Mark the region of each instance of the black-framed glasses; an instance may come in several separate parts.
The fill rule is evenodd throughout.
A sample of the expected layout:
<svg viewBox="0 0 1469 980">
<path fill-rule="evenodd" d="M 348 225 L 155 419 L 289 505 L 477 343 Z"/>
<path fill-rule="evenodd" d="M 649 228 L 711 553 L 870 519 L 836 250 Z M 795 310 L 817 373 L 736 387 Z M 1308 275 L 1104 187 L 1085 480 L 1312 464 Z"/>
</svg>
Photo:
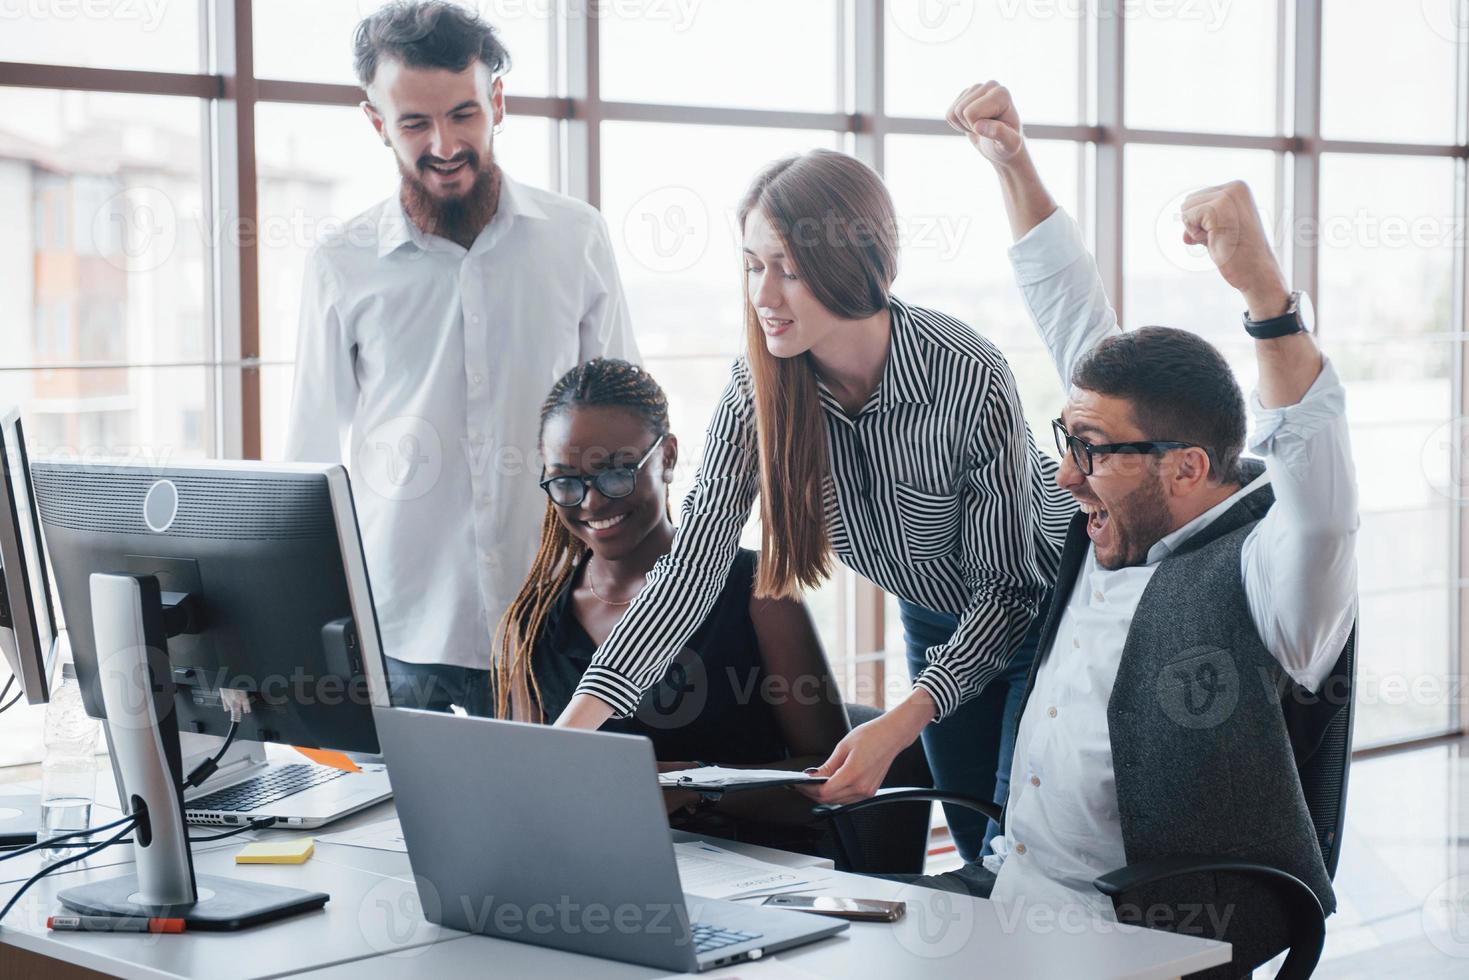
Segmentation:
<svg viewBox="0 0 1469 980">
<path fill-rule="evenodd" d="M 1138 455 L 1159 455 L 1175 449 L 1198 448 L 1208 450 L 1196 444 L 1177 441 L 1138 441 L 1102 444 L 1092 444 L 1069 433 L 1062 420 L 1058 418 L 1051 422 L 1058 452 L 1063 457 L 1069 453 L 1073 461 L 1083 475 L 1089 476 L 1093 474 L 1094 456 L 1123 454 Z"/>
<path fill-rule="evenodd" d="M 642 457 L 634 465 L 609 467 L 592 476 L 578 475 L 562 475 L 543 478 L 538 484 L 555 504 L 567 507 L 580 506 L 591 487 L 595 486 L 599 493 L 610 499 L 618 499 L 630 495 L 636 487 L 637 475 L 665 439 L 661 434 Z"/>
</svg>

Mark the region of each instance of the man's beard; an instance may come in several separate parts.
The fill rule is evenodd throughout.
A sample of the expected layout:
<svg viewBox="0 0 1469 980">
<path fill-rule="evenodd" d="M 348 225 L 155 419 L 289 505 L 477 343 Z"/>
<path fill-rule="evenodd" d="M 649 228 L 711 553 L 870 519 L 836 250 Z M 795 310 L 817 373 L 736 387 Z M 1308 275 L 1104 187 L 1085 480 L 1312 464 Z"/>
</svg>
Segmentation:
<svg viewBox="0 0 1469 980">
<path fill-rule="evenodd" d="M 479 155 L 467 152 L 468 165 L 475 173 L 475 179 L 468 191 L 461 196 L 449 198 L 434 196 L 419 176 L 419 172 L 438 159 L 427 154 L 419 158 L 416 170 L 411 170 L 395 155 L 402 180 L 400 198 L 406 214 L 421 231 L 459 243 L 467 248 L 496 213 L 501 183 L 500 170 L 489 156 L 481 169 Z"/>
<path fill-rule="evenodd" d="M 1151 547 L 1172 531 L 1172 517 L 1168 509 L 1161 479 L 1155 474 L 1152 479 L 1136 488 L 1114 507 L 1108 508 L 1110 521 L 1114 522 L 1117 544 L 1116 551 L 1105 559 L 1098 555 L 1098 563 L 1109 570 L 1146 564 Z"/>
</svg>

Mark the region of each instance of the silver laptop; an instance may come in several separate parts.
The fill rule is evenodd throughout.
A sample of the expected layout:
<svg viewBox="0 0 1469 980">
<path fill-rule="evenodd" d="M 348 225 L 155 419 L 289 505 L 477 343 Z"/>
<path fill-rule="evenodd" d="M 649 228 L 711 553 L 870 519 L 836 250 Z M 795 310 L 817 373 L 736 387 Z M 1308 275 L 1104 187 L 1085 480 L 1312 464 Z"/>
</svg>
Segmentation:
<svg viewBox="0 0 1469 980">
<path fill-rule="evenodd" d="M 680 972 L 714 969 L 827 937 L 847 929 L 848 923 L 812 915 L 700 898 L 682 892 L 651 744 L 646 738 L 376 706 L 376 728 L 393 783 L 402 830 L 426 919 L 450 928 Z"/>
<path fill-rule="evenodd" d="M 275 817 L 277 826 L 316 828 L 392 797 L 392 790 L 383 763 L 358 763 L 362 771 L 353 773 L 312 762 L 302 755 L 298 760 L 268 759 L 261 742 L 236 742 L 222 760 L 218 769 L 206 782 L 185 792 L 185 815 L 189 823 L 216 826 L 239 826 L 264 817 Z M 180 732 L 184 774 L 190 772 L 199 763 L 217 753 L 223 738 Z M 115 780 L 121 787 L 121 777 L 114 767 Z"/>
</svg>

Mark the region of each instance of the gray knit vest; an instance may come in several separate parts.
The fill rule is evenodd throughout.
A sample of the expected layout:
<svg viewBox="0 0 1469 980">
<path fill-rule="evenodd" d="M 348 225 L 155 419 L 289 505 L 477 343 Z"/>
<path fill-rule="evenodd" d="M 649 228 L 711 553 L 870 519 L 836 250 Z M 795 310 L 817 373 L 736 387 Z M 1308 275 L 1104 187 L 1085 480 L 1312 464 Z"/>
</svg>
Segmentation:
<svg viewBox="0 0 1469 980">
<path fill-rule="evenodd" d="M 1241 573 L 1243 541 L 1274 501 L 1268 485 L 1245 497 L 1161 562 L 1147 586 L 1130 625 L 1107 712 L 1124 849 L 1129 864 L 1160 858 L 1198 856 L 1258 862 L 1289 872 L 1311 887 L 1329 914 L 1336 905 L 1296 768 L 1302 751 L 1309 752 L 1333 715 L 1296 685 L 1262 643 L 1250 615 Z M 1209 874 L 1176 878 L 1114 899 L 1119 920 L 1230 941 L 1235 946 L 1233 964 L 1199 976 L 1236 976 L 1285 947 L 1287 914 L 1271 889 L 1237 874 Z M 1028 702 L 1040 662 L 1048 655 L 1089 547 L 1084 515 L 1078 515 L 1068 533 L 1055 593 L 1025 695 Z M 1263 470 L 1259 461 L 1242 462 L 1246 484 Z"/>
</svg>

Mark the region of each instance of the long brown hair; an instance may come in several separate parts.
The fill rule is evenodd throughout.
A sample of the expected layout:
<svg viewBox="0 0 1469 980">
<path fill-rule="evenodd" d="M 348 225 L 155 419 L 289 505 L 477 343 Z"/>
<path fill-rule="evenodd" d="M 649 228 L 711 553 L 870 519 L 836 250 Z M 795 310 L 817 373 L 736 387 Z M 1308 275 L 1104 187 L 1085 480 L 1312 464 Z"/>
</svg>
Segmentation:
<svg viewBox="0 0 1469 980">
<path fill-rule="evenodd" d="M 543 721 L 540 692 L 531 666 L 535 645 L 551 610 L 588 548 L 571 534 L 548 499 L 542 525 L 540 547 L 521 590 L 500 621 L 493 670 L 496 718 L 511 718 L 512 704 L 537 716 L 523 720 Z M 620 359 L 596 358 L 570 370 L 557 381 L 543 403 L 539 417 L 542 434 L 549 419 L 572 408 L 607 407 L 628 410 L 642 417 L 652 434 L 662 437 L 669 432 L 667 397 L 655 380 L 640 367 Z"/>
<path fill-rule="evenodd" d="M 847 154 L 820 149 L 774 162 L 756 177 L 737 210 L 742 235 L 749 214 L 758 208 L 777 231 L 797 272 L 818 301 L 835 316 L 852 320 L 868 317 L 889 306 L 891 283 L 896 276 L 898 246 L 895 210 L 885 185 L 873 170 Z M 759 454 L 762 546 L 755 588 L 756 596 L 787 598 L 820 584 L 830 573 L 832 558 L 824 511 L 823 482 L 828 472 L 827 433 L 810 353 L 780 359 L 767 351 L 757 312 L 745 288 L 744 297 L 748 362 L 752 373 Z"/>
</svg>

